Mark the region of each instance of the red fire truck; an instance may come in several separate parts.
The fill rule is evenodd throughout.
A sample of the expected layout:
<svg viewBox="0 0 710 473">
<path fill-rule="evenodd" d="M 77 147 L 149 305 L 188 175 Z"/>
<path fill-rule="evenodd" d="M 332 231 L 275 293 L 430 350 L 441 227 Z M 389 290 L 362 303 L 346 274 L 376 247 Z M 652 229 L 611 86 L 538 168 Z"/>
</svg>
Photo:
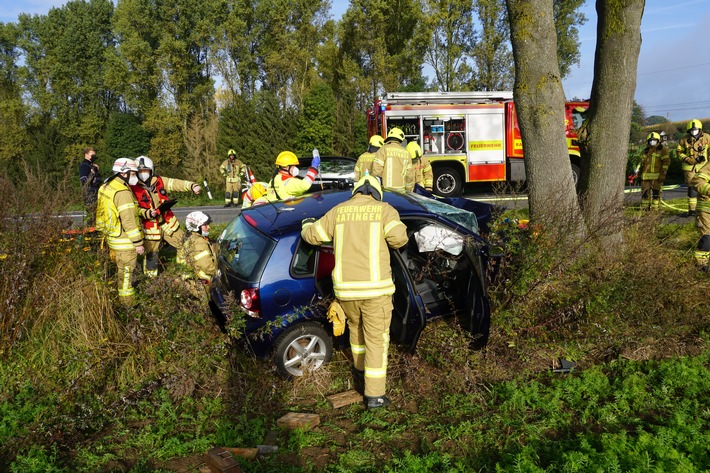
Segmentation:
<svg viewBox="0 0 710 473">
<path fill-rule="evenodd" d="M 389 93 L 367 110 L 368 137 L 378 133 L 384 137 L 391 128 L 398 127 L 404 131 L 407 141 L 417 141 L 431 163 L 434 173 L 434 193 L 445 197 L 459 195 L 465 183 L 501 181 L 520 182 L 525 180 L 522 144 L 511 91 L 496 92 L 455 92 Z M 588 102 L 566 102 L 565 109 L 567 143 L 574 177 L 576 184 L 580 170 L 580 155 L 576 130 L 583 121 L 582 115 L 588 107 Z"/>
</svg>

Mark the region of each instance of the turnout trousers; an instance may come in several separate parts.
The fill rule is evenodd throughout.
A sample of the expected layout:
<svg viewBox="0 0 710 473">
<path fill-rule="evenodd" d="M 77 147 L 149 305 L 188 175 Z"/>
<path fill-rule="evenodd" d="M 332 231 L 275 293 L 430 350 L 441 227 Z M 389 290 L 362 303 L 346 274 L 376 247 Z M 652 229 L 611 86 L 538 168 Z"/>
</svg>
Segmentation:
<svg viewBox="0 0 710 473">
<path fill-rule="evenodd" d="M 171 235 L 164 231 L 161 226 L 161 240 L 148 239 L 144 240 L 145 252 L 143 263 L 143 272 L 148 277 L 155 277 L 158 275 L 159 257 L 159 252 L 161 244 L 163 240 L 172 246 L 177 249 L 177 262 L 183 262 L 182 250 L 182 246 L 185 236 L 184 232 L 180 226 Z"/>
<path fill-rule="evenodd" d="M 129 250 L 114 250 L 113 254 L 117 267 L 117 284 L 119 300 L 125 305 L 129 306 L 134 304 L 134 300 L 135 290 L 133 286 L 133 274 L 136 268 L 137 256 L 135 249 Z"/>
<path fill-rule="evenodd" d="M 370 397 L 384 396 L 386 388 L 386 381 L 389 334 L 393 308 L 391 295 L 387 295 L 365 300 L 345 301 L 339 301 L 346 315 L 350 336 L 350 342 L 355 369 L 364 371 L 365 387 L 364 395 Z"/>
</svg>

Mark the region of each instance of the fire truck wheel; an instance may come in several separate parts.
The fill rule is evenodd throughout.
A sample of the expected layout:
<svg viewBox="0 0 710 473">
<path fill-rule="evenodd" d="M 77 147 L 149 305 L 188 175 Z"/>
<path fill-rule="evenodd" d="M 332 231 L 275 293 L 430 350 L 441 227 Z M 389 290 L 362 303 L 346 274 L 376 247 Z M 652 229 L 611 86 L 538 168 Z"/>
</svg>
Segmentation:
<svg viewBox="0 0 710 473">
<path fill-rule="evenodd" d="M 435 174 L 434 183 L 434 193 L 443 197 L 448 197 L 459 196 L 461 192 L 463 184 L 461 174 L 454 169 L 447 167 L 441 167 L 434 170 Z"/>
<path fill-rule="evenodd" d="M 579 179 L 581 172 L 580 168 L 576 165 L 575 164 L 571 164 L 573 179 L 575 187 L 578 187 Z"/>
</svg>

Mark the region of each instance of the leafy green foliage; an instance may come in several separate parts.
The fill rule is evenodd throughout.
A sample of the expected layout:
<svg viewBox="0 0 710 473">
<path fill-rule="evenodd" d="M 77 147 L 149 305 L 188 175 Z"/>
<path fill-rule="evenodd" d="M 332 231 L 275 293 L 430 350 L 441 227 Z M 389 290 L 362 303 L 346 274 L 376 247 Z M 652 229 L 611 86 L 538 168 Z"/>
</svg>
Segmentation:
<svg viewBox="0 0 710 473">
<path fill-rule="evenodd" d="M 135 115 L 126 113 L 113 113 L 110 118 L 107 126 L 106 141 L 107 152 L 110 154 L 106 157 L 112 160 L 122 157 L 134 158 L 141 155 L 147 155 L 150 147 L 150 137 L 148 133 Z"/>
<path fill-rule="evenodd" d="M 326 84 L 321 84 L 314 87 L 304 101 L 304 107 L 300 120 L 300 124 L 295 146 L 297 155 L 308 155 L 315 147 L 324 156 L 333 154 L 334 112 L 336 108 L 336 102 L 331 88 Z"/>
</svg>

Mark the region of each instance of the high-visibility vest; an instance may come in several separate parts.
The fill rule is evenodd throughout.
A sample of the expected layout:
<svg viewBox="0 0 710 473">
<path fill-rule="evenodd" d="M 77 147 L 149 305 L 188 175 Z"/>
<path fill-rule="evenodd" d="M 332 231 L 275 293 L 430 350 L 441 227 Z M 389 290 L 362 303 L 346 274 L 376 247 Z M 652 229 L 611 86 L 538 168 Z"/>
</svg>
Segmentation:
<svg viewBox="0 0 710 473">
<path fill-rule="evenodd" d="M 150 188 L 144 185 L 139 184 L 130 187 L 137 198 L 138 205 L 142 208 L 151 210 L 169 199 L 161 176 L 153 176 L 151 180 L 151 184 Z M 161 241 L 161 229 L 168 234 L 174 233 L 179 227 L 179 222 L 171 210 L 167 210 L 154 218 L 141 220 L 146 239 L 154 241 Z M 154 200 L 157 196 L 157 206 Z"/>
</svg>

